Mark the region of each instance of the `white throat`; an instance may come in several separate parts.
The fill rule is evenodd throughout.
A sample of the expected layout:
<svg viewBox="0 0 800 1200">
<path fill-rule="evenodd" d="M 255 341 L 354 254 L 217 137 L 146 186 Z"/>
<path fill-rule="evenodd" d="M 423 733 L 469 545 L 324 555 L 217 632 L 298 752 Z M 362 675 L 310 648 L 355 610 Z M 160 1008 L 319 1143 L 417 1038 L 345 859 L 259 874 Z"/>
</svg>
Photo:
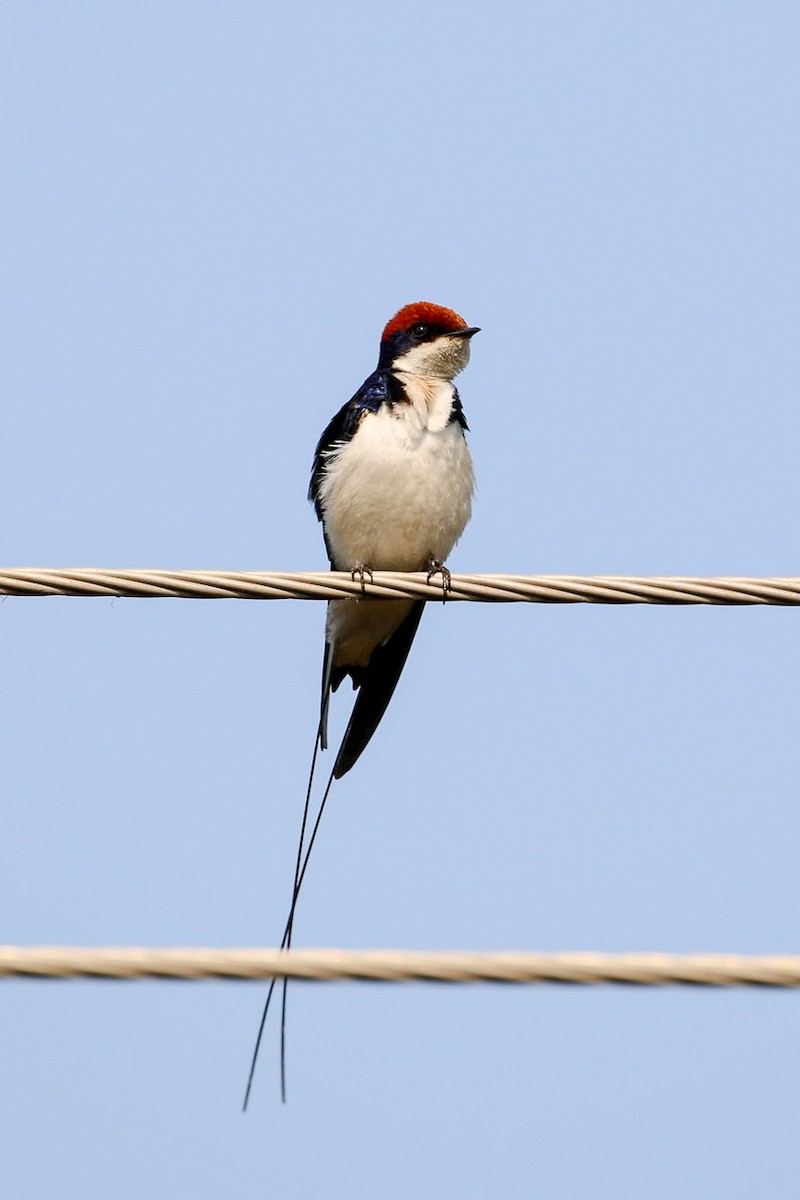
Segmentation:
<svg viewBox="0 0 800 1200">
<path fill-rule="evenodd" d="M 446 428 L 451 417 L 455 388 L 449 379 L 421 375 L 397 369 L 393 372 L 402 384 L 411 408 L 415 422 L 421 430 L 437 433 Z"/>
<path fill-rule="evenodd" d="M 440 336 L 431 341 L 414 346 L 395 360 L 392 366 L 395 371 L 431 378 L 450 381 L 467 366 L 470 355 L 469 337 Z"/>
</svg>

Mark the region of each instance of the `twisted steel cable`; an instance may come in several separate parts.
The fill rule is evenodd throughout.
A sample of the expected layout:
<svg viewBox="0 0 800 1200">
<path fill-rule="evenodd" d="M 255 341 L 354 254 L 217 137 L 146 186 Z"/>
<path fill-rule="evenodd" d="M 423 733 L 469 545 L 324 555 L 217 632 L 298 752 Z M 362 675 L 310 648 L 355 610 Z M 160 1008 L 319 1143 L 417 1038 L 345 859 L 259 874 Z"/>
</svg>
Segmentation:
<svg viewBox="0 0 800 1200">
<path fill-rule="evenodd" d="M 0 595 L 212 599 L 290 599 L 327 600 L 338 598 L 443 600 L 443 585 L 437 576 L 429 583 L 426 573 L 376 572 L 362 582 L 343 572 L 188 571 L 79 568 L 0 568 Z M 566 575 L 452 574 L 446 600 L 499 602 L 703 605 L 800 605 L 800 578 L 580 576 Z"/>
<path fill-rule="evenodd" d="M 352 980 L 595 984 L 800 987 L 800 956 L 778 956 L 563 953 L 558 954 L 316 950 L 89 948 L 0 946 L 0 978 L 194 979 L 259 980 L 281 977 L 314 980 Z M 212 599 L 442 599 L 442 584 L 423 573 L 377 572 L 363 582 L 340 572 L 109 570 L 93 568 L 0 568 L 0 595 Z M 710 577 L 559 576 L 474 574 L 451 576 L 447 601 L 704 605 L 800 605 L 800 578 Z"/>
<path fill-rule="evenodd" d="M 324 980 L 352 980 L 663 985 L 800 987 L 800 956 L 775 956 L 564 953 L 559 954 L 309 950 L 305 951 L 111 948 L 26 947 L 0 946 L 0 977 L 57 978 L 262 980 L 277 977 Z M 442 584 L 423 573 L 376 572 L 364 581 L 339 572 L 111 570 L 92 568 L 0 568 L 0 595 L 212 599 L 443 599 Z M 451 576 L 447 601 L 707 605 L 800 605 L 800 578 L 711 577 L 557 576 L 476 574 Z"/>
<path fill-rule="evenodd" d="M 283 951 L 274 949 L 106 948 L 1 946 L 0 951 L 0 978 L 159 980 L 259 980 L 285 978 L 325 981 L 341 980 L 397 982 L 609 984 L 644 986 L 683 985 L 710 987 L 754 986 L 778 988 L 800 987 L 800 955 L 751 956 L 723 954 L 674 955 L 647 953 L 611 954 L 594 953 L 464 952 L 318 949 Z"/>
</svg>

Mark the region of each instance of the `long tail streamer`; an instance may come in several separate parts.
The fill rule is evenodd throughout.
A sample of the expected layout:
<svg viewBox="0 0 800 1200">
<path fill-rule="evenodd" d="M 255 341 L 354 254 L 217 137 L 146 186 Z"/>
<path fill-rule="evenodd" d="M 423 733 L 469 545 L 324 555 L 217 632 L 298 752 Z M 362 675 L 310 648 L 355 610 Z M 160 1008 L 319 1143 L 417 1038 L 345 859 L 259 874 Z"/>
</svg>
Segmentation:
<svg viewBox="0 0 800 1200">
<path fill-rule="evenodd" d="M 296 906 L 311 854 L 334 779 L 335 764 L 330 773 L 311 832 L 307 847 L 303 847 L 308 823 L 315 770 L 320 743 L 320 730 L 318 729 L 314 747 L 299 837 L 291 903 L 280 946 L 281 950 L 290 949 Z M 271 980 L 261 1017 L 249 1071 L 243 1103 L 243 1112 L 247 1111 L 257 1063 L 272 999 L 278 977 Z M 281 1046 L 281 1100 L 286 1103 L 286 1001 L 288 982 L 284 977 L 282 981 Z"/>
</svg>

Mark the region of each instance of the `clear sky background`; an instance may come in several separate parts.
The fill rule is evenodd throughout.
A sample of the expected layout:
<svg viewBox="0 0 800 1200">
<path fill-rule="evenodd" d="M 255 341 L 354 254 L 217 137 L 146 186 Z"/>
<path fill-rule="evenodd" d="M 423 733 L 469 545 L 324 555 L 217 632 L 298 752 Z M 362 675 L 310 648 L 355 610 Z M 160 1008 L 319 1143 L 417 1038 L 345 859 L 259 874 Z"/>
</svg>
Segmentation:
<svg viewBox="0 0 800 1200">
<path fill-rule="evenodd" d="M 800 9 L 794 2 L 410 3 L 7 2 L 0 3 L 2 396 L 0 561 L 5 565 L 313 569 L 327 566 L 320 531 L 304 493 L 319 432 L 374 366 L 381 327 L 402 303 L 424 298 L 453 307 L 481 328 L 461 388 L 479 480 L 474 519 L 450 564 L 463 572 L 799 574 Z M 789 1195 L 796 1186 L 800 1099 L 800 998 L 797 994 L 295 985 L 290 998 L 288 1107 L 279 1105 L 276 1027 L 270 1029 L 248 1117 L 238 1111 L 265 988 L 254 985 L 0 984 L 0 1183 L 5 1196 L 153 1197 L 246 1195 L 675 1197 Z M 429 607 L 397 695 L 369 751 L 333 794 L 298 915 L 299 946 L 780 952 L 800 951 L 798 676 L 798 611 L 462 605 Z M 322 604 L 9 599 L 0 606 L 3 817 L 0 844 L 0 940 L 30 944 L 274 945 L 283 927 L 317 702 L 324 610 Z"/>
</svg>

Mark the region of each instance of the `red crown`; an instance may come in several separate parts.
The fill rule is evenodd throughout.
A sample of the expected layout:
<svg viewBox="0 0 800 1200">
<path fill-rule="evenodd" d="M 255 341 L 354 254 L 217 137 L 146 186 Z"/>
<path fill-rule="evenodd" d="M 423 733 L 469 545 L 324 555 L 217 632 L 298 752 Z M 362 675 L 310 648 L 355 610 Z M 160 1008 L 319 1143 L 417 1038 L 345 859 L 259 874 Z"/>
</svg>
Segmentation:
<svg viewBox="0 0 800 1200">
<path fill-rule="evenodd" d="M 409 329 L 417 324 L 426 324 L 435 326 L 447 332 L 467 327 L 467 322 L 453 310 L 425 301 L 409 304 L 402 308 L 386 325 L 381 340 L 385 341 L 398 332 Z"/>
</svg>

